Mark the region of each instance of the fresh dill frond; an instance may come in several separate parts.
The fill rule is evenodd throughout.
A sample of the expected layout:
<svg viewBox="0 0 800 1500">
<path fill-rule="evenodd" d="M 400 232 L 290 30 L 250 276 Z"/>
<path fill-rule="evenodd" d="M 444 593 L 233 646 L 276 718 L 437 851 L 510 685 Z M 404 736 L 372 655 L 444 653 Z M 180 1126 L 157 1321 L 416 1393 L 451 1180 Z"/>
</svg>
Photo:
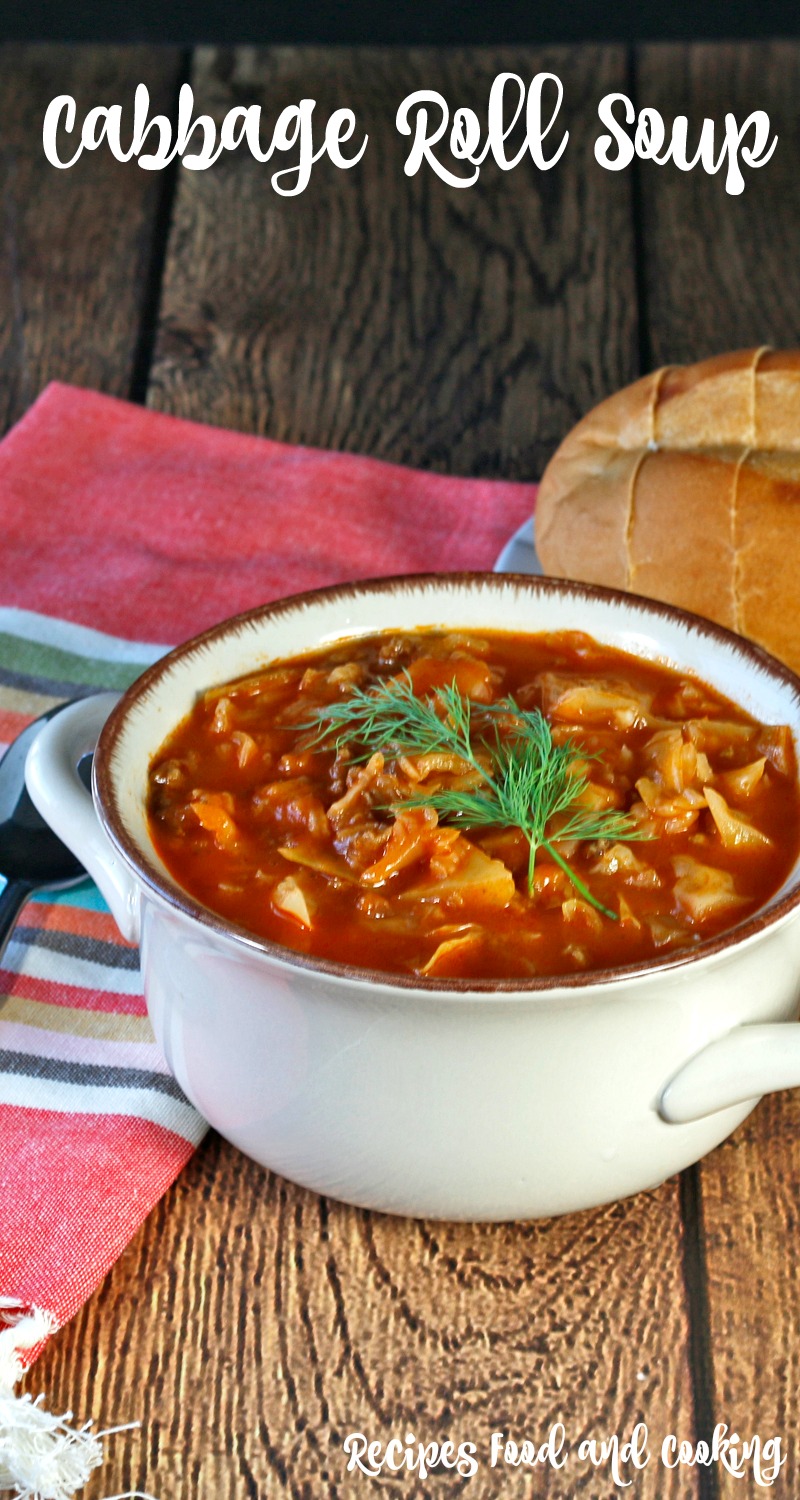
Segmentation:
<svg viewBox="0 0 800 1500">
<path fill-rule="evenodd" d="M 332 738 L 336 746 L 359 744 L 363 747 L 355 759 L 367 759 L 377 751 L 393 747 L 400 753 L 422 754 L 451 748 L 451 730 L 437 713 L 433 703 L 415 694 L 411 677 L 406 673 L 369 692 L 355 686 L 341 701 L 321 707 L 304 727 L 313 732 L 310 744 L 322 744 Z M 469 732 L 469 708 L 467 708 L 467 736 Z"/>
<path fill-rule="evenodd" d="M 377 751 L 393 750 L 397 754 L 452 753 L 476 773 L 478 785 L 468 789 L 442 788 L 421 791 L 400 803 L 400 807 L 434 807 L 440 819 L 469 827 L 515 827 L 523 832 L 529 847 L 527 885 L 532 892 L 537 849 L 545 849 L 586 901 L 612 920 L 617 916 L 597 899 L 555 846 L 557 842 L 609 839 L 616 841 L 641 839 L 642 833 L 628 815 L 614 810 L 582 808 L 579 800 L 590 781 L 576 766 L 587 757 L 571 741 L 555 744 L 547 718 L 538 710 L 523 710 L 511 696 L 493 705 L 475 704 L 460 692 L 455 683 L 435 689 L 427 699 L 417 695 L 407 672 L 368 692 L 358 687 L 339 702 L 321 708 L 305 727 L 314 732 L 311 744 L 355 745 L 364 760 Z M 560 820 L 555 830 L 550 826 L 555 818 Z"/>
</svg>

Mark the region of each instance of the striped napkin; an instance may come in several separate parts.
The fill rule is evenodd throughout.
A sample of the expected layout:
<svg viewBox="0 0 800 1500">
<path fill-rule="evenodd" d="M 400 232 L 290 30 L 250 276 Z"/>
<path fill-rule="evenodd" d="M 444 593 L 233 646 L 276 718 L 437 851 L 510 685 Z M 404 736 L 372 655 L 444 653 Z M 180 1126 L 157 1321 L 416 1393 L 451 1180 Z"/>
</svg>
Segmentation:
<svg viewBox="0 0 800 1500">
<path fill-rule="evenodd" d="M 532 512 L 532 486 L 419 473 L 358 456 L 294 447 L 179 420 L 87 391 L 54 383 L 0 445 L 0 739 L 7 743 L 40 712 L 67 699 L 126 686 L 167 648 L 137 640 L 178 641 L 231 614 L 298 590 L 361 577 L 440 569 L 490 568 L 501 546 Z M 30 903 L 4 956 L 0 984 L 0 1491 L 11 1486 L 4 1444 L 4 1398 L 50 1334 L 64 1323 L 92 1292 L 193 1151 L 206 1127 L 172 1081 L 149 1028 L 134 949 L 123 942 L 95 888 L 88 882 L 63 894 Z M 43 1488 L 31 1471 L 17 1493 L 33 1496 Z"/>
<path fill-rule="evenodd" d="M 17 1328 L 0 1335 L 0 1352 L 13 1348 L 23 1367 L 32 1351 L 19 1347 L 42 1333 L 36 1321 L 27 1331 L 17 1320 L 34 1306 L 44 1311 L 49 1328 L 64 1324 L 116 1259 L 155 1201 L 166 1189 L 203 1135 L 205 1126 L 173 1080 L 153 1038 L 142 994 L 137 951 L 123 941 L 95 886 L 88 879 L 70 890 L 28 903 L 3 957 L 0 981 L 0 1320 Z M 127 642 L 32 612 L 0 607 L 0 741 L 3 749 L 30 721 L 56 704 L 100 690 L 123 689 L 165 648 Z M 69 1213 L 54 1184 L 69 1183 Z"/>
<path fill-rule="evenodd" d="M 22 1497 L 70 1497 L 103 1461 L 103 1442 L 88 1423 L 78 1430 L 28 1397 L 15 1401 L 12 1390 L 47 1337 L 70 1318 L 111 1265 L 202 1138 L 207 1127 L 169 1074 L 147 1018 L 136 950 L 124 941 L 95 886 L 87 879 L 69 890 L 27 903 L 7 946 L 0 967 L 0 1489 Z M 57 704 L 101 690 L 124 690 L 165 648 L 128 642 L 26 610 L 0 606 L 0 754 L 30 721 Z"/>
</svg>

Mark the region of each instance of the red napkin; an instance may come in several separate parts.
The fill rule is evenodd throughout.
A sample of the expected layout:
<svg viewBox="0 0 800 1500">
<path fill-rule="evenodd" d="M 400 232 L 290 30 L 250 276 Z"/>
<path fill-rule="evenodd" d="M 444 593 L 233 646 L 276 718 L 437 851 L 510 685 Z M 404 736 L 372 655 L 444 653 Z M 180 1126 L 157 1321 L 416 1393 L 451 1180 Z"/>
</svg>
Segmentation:
<svg viewBox="0 0 800 1500">
<path fill-rule="evenodd" d="M 97 630 L 136 641 L 176 642 L 231 614 L 297 590 L 361 577 L 418 571 L 490 569 L 502 545 L 531 513 L 535 491 L 531 485 L 459 479 L 407 470 L 363 457 L 288 446 L 174 419 L 88 391 L 52 384 L 0 445 L 0 739 L 8 739 L 48 701 L 99 686 L 123 685 L 153 653 L 93 634 Z M 152 1101 L 173 1087 L 158 1059 L 142 1074 L 147 1022 L 133 962 L 97 899 L 84 896 L 71 905 L 33 906 L 17 938 L 20 961 L 4 960 L 0 1015 L 7 1050 L 0 1193 L 11 1212 L 0 1209 L 0 1367 L 6 1364 L 6 1383 L 27 1364 L 41 1335 L 64 1322 L 91 1293 L 187 1159 L 199 1134 L 185 1103 L 173 1099 L 166 1114 Z M 109 1078 L 120 1080 L 123 1061 L 144 1087 L 123 1112 L 112 1089 L 70 1102 L 69 1088 L 101 1077 L 93 1071 L 111 1055 Z M 82 1038 L 90 1022 L 67 1024 L 79 1011 L 94 1018 L 90 1040 Z M 25 1340 L 11 1325 L 28 1314 Z"/>
<path fill-rule="evenodd" d="M 292 446 L 172 418 L 104 396 L 53 383 L 0 445 L 0 604 L 14 604 L 123 636 L 175 643 L 236 612 L 297 591 L 359 578 L 414 572 L 490 569 L 503 544 L 532 512 L 534 491 L 528 484 L 454 478 L 409 470 L 365 457 Z"/>
</svg>

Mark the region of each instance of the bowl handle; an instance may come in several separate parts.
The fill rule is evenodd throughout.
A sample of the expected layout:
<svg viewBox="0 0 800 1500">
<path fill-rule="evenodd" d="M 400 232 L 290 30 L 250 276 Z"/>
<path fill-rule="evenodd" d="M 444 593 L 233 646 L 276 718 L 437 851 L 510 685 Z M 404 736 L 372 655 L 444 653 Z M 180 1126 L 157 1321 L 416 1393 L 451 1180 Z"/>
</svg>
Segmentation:
<svg viewBox="0 0 800 1500">
<path fill-rule="evenodd" d="M 688 1123 L 717 1111 L 751 1101 L 755 1102 L 766 1093 L 800 1086 L 800 1025 L 795 1021 L 742 1025 L 707 1046 L 682 1067 L 663 1090 L 658 1106 L 659 1114 L 669 1123 Z"/>
<path fill-rule="evenodd" d="M 53 830 L 76 856 L 96 882 L 125 938 L 135 944 L 139 936 L 139 894 L 137 885 L 103 830 L 90 795 L 77 773 L 80 761 L 94 750 L 104 723 L 121 695 L 113 693 L 103 693 L 77 702 L 64 709 L 43 727 L 28 753 L 25 772 L 28 791 L 37 809 Z"/>
</svg>

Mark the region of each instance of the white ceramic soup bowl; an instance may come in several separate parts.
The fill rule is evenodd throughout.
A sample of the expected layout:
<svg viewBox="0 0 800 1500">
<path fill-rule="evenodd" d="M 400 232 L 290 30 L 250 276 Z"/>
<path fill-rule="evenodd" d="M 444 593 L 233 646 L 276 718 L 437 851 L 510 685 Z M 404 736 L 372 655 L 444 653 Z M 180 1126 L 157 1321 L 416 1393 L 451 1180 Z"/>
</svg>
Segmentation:
<svg viewBox="0 0 800 1500">
<path fill-rule="evenodd" d="M 152 846 L 145 813 L 149 762 L 169 732 L 207 687 L 344 637 L 423 626 L 526 631 L 579 629 L 606 643 L 697 674 L 765 722 L 788 723 L 800 744 L 800 681 L 773 659 L 734 635 L 695 617 L 637 597 L 562 581 L 491 575 L 446 575 L 368 582 L 288 599 L 224 623 L 175 651 L 147 671 L 119 702 L 108 695 L 79 703 L 50 722 L 32 748 L 28 786 L 38 808 L 94 876 L 126 937 L 139 942 L 146 999 L 155 1033 L 176 1078 L 192 1103 L 223 1135 L 262 1164 L 311 1189 L 370 1208 L 417 1216 L 493 1220 L 548 1216 L 596 1205 L 652 1187 L 707 1152 L 729 1134 L 767 1091 L 800 1084 L 800 870 L 795 871 L 767 907 L 719 938 L 642 966 L 538 980 L 483 982 L 428 980 L 356 969 L 306 957 L 238 929 L 197 902 L 174 882 Z M 77 763 L 96 743 L 93 800 L 76 774 Z"/>
</svg>

